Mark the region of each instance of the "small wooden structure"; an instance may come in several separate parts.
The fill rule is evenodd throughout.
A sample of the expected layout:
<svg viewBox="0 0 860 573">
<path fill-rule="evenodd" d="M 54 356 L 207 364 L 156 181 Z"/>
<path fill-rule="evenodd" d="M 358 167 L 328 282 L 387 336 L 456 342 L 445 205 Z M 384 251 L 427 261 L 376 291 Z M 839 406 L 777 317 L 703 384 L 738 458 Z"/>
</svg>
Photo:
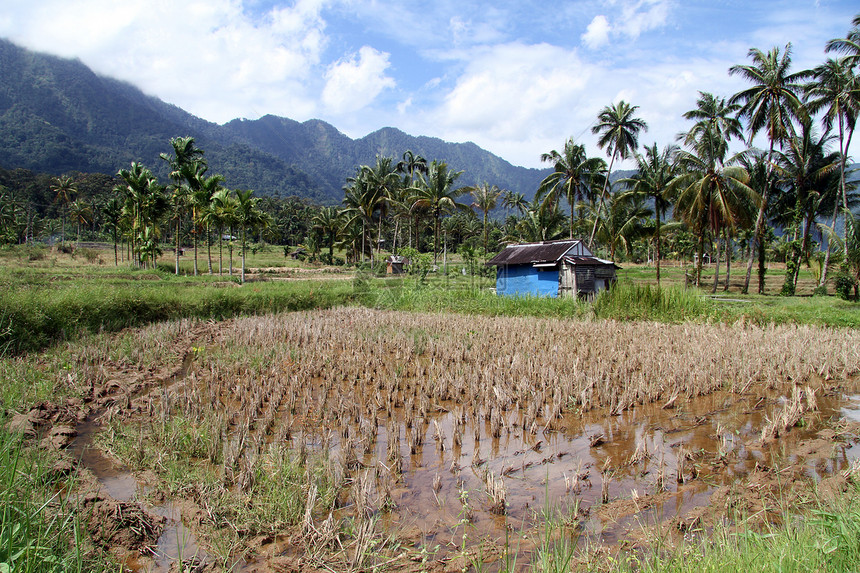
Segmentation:
<svg viewBox="0 0 860 573">
<path fill-rule="evenodd" d="M 391 255 L 386 258 L 386 273 L 390 275 L 397 275 L 404 274 L 410 262 L 408 258 L 396 255 Z"/>
<path fill-rule="evenodd" d="M 610 287 L 616 281 L 616 271 L 619 267 L 614 262 L 596 258 L 580 239 L 509 245 L 485 264 L 497 266 L 496 293 L 505 296 L 523 296 L 528 295 L 561 297 L 580 296 L 589 297 Z"/>
</svg>

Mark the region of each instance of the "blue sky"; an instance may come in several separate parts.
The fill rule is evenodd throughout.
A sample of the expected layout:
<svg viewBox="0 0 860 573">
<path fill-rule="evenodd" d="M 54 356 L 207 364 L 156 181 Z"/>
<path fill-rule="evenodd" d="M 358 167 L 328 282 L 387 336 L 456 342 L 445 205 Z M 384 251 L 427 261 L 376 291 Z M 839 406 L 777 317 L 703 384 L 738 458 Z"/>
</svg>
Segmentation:
<svg viewBox="0 0 860 573">
<path fill-rule="evenodd" d="M 796 71 L 825 61 L 823 46 L 828 39 L 844 36 L 860 9 L 855 0 L 663 0 L 501 1 L 446 0 L 430 1 L 348 0 L 5 0 L 0 19 L 0 35 L 28 48 L 79 59 L 98 72 L 129 81 L 147 92 L 214 123 L 273 114 L 300 120 L 322 118 L 353 138 L 386 126 L 457 142 L 472 141 L 517 165 L 539 166 L 540 153 L 561 148 L 568 136 L 586 144 L 589 154 L 600 154 L 590 130 L 601 107 L 623 99 L 639 107 L 639 115 L 650 125 L 640 143 L 665 145 L 688 126 L 680 115 L 694 106 L 700 90 L 727 97 L 745 87 L 741 80 L 726 73 L 731 65 L 748 63 L 747 52 L 753 47 L 765 50 L 791 42 Z"/>
</svg>

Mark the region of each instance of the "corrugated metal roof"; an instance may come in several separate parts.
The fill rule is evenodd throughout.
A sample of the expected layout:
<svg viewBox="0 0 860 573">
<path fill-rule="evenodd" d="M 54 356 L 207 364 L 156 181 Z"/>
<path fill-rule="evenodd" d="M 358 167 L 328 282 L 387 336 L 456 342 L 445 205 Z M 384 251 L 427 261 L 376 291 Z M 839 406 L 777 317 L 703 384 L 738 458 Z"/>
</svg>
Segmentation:
<svg viewBox="0 0 860 573">
<path fill-rule="evenodd" d="M 509 245 L 485 264 L 489 265 L 510 265 L 544 263 L 558 262 L 572 248 L 582 241 L 578 239 L 572 240 L 549 241 L 533 243 Z"/>
<path fill-rule="evenodd" d="M 564 260 L 575 266 L 598 266 L 611 265 L 617 268 L 621 268 L 612 261 L 606 260 L 591 256 L 565 256 Z"/>
</svg>

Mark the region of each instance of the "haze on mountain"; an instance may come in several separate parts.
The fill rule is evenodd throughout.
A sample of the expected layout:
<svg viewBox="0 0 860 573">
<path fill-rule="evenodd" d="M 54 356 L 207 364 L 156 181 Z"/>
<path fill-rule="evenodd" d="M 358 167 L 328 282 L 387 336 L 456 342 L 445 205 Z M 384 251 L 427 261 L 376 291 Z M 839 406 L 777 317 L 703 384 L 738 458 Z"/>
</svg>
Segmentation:
<svg viewBox="0 0 860 573">
<path fill-rule="evenodd" d="M 342 187 L 359 165 L 373 163 L 377 154 L 399 158 L 407 149 L 426 158 L 446 161 L 452 169 L 465 171 L 458 182 L 466 186 L 485 182 L 531 197 L 548 170 L 517 167 L 472 143 L 451 143 L 428 137 L 415 137 L 394 128 L 383 128 L 357 140 L 351 139 L 323 120 L 310 120 L 302 123 L 286 118 L 267 115 L 255 120 L 236 119 L 223 125 L 211 123 L 146 94 L 130 84 L 98 75 L 81 62 L 29 51 L 0 38 L 0 167 L 8 169 L 20 168 L 60 175 L 71 171 L 113 173 L 135 161 L 142 162 L 165 179 L 166 167 L 158 154 L 169 151 L 169 139 L 190 134 L 204 151 L 212 172 L 223 174 L 229 187 L 254 189 L 259 195 L 305 197 L 324 204 L 338 204 L 343 196 Z"/>
</svg>

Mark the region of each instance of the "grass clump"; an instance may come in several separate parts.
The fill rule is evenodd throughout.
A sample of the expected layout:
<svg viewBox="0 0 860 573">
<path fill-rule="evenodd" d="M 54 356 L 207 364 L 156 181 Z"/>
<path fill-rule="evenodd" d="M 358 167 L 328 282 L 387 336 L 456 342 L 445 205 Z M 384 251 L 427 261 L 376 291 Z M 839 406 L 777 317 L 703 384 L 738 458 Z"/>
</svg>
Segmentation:
<svg viewBox="0 0 860 573">
<path fill-rule="evenodd" d="M 31 572 L 103 571 L 105 565 L 100 559 L 84 553 L 82 545 L 84 535 L 77 507 L 63 497 L 59 481 L 63 479 L 52 471 L 51 460 L 47 454 L 25 447 L 19 434 L 9 431 L 4 422 L 0 430 L 0 571 Z"/>
<path fill-rule="evenodd" d="M 629 282 L 619 282 L 613 288 L 598 295 L 594 300 L 593 311 L 596 318 L 623 320 L 652 320 L 675 323 L 690 320 L 696 320 L 708 317 L 713 312 L 713 305 L 705 301 L 696 291 L 675 287 L 664 287 L 636 284 Z"/>
</svg>

